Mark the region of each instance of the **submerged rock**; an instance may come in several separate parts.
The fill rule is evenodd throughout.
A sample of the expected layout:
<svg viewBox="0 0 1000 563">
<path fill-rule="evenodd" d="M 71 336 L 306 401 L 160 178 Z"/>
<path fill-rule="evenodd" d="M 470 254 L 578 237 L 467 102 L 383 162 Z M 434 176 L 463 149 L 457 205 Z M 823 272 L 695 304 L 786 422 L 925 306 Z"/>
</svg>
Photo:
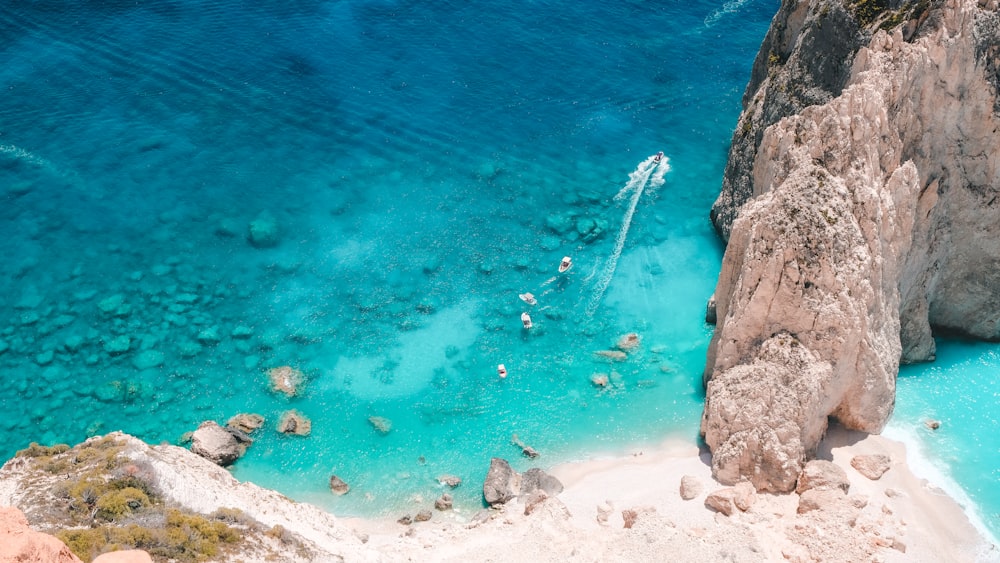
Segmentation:
<svg viewBox="0 0 1000 563">
<path fill-rule="evenodd" d="M 288 366 L 282 366 L 268 370 L 268 377 L 273 391 L 283 393 L 289 397 L 295 396 L 299 391 L 304 379 L 304 374 L 298 369 Z"/>
<path fill-rule="evenodd" d="M 164 363 L 165 359 L 164 353 L 157 350 L 144 350 L 133 357 L 132 362 L 133 366 L 139 370 L 143 370 L 158 367 Z"/>
<path fill-rule="evenodd" d="M 462 479 L 454 475 L 447 474 L 439 476 L 437 479 L 441 485 L 447 486 L 453 489 L 457 487 L 462 483 Z"/>
<path fill-rule="evenodd" d="M 292 434 L 303 436 L 307 436 L 311 431 L 311 421 L 296 410 L 290 410 L 282 413 L 277 426 L 279 433 Z"/>
<path fill-rule="evenodd" d="M 600 357 L 608 359 L 612 361 L 625 361 L 627 357 L 626 353 L 620 350 L 602 350 L 594 352 L 594 354 Z"/>
<path fill-rule="evenodd" d="M 368 421 L 377 432 L 383 435 L 388 434 L 392 428 L 392 422 L 388 418 L 377 416 L 369 416 Z"/>
<path fill-rule="evenodd" d="M 229 419 L 225 425 L 229 428 L 235 428 L 245 433 L 249 434 L 262 427 L 265 421 L 264 417 L 258 414 L 250 413 L 242 413 L 234 416 Z"/>
<path fill-rule="evenodd" d="M 329 482 L 329 487 L 332 493 L 341 496 L 350 491 L 350 487 L 344 480 L 339 477 L 335 475 L 331 475 Z"/>
<path fill-rule="evenodd" d="M 616 344 L 616 347 L 623 352 L 630 352 L 636 350 L 640 345 L 640 339 L 637 333 L 632 332 L 624 335 L 619 338 Z"/>
<path fill-rule="evenodd" d="M 248 233 L 248 240 L 251 245 L 257 248 L 270 248 L 278 245 L 280 241 L 280 230 L 276 219 L 269 214 L 265 213 L 259 216 L 249 224 Z"/>
<path fill-rule="evenodd" d="M 114 337 L 104 340 L 103 347 L 104 351 L 111 355 L 118 355 L 123 354 L 129 350 L 131 346 L 131 338 L 125 334 L 120 336 Z"/>
</svg>

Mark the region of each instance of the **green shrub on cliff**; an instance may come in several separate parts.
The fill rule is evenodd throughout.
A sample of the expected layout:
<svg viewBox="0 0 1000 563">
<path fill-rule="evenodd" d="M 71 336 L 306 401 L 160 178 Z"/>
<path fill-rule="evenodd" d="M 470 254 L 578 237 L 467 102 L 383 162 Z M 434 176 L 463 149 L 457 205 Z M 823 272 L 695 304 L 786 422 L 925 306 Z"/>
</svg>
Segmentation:
<svg viewBox="0 0 1000 563">
<path fill-rule="evenodd" d="M 115 521 L 140 509 L 151 504 L 148 496 L 142 491 L 134 487 L 126 487 L 122 489 L 110 491 L 100 496 L 95 503 L 96 509 L 96 517 L 109 521 Z"/>
<path fill-rule="evenodd" d="M 882 14 L 888 10 L 890 3 L 886 0 L 854 0 L 849 3 L 855 17 L 862 26 L 867 26 L 873 23 Z"/>
<path fill-rule="evenodd" d="M 35 442 L 31 442 L 27 448 L 16 451 L 15 457 L 27 457 L 32 458 L 49 457 L 63 453 L 71 448 L 65 444 L 58 444 L 51 446 L 42 446 Z"/>
<path fill-rule="evenodd" d="M 242 540 L 242 532 L 221 522 L 211 520 L 199 515 L 185 513 L 175 509 L 167 509 L 164 527 L 148 527 L 132 524 L 121 527 L 105 525 L 96 528 L 64 530 L 56 534 L 78 557 L 87 561 L 106 551 L 122 549 L 142 549 L 148 551 L 156 560 L 172 560 L 184 563 L 202 561 L 219 556 L 229 547 L 234 546 Z"/>
</svg>

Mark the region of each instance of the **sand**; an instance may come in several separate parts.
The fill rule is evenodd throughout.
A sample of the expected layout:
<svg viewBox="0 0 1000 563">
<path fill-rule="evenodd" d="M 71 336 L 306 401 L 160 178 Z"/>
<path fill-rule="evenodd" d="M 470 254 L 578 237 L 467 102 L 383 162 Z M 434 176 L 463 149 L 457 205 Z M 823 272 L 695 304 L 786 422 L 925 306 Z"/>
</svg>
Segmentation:
<svg viewBox="0 0 1000 563">
<path fill-rule="evenodd" d="M 512 501 L 500 509 L 475 514 L 435 511 L 433 519 L 408 526 L 388 521 L 340 520 L 366 539 L 367 545 L 389 560 L 449 561 L 702 561 L 784 561 L 987 562 L 1000 561 L 1000 551 L 986 533 L 976 528 L 956 501 L 908 470 L 904 445 L 886 438 L 831 428 L 817 455 L 844 468 L 851 485 L 847 495 L 836 493 L 822 509 L 798 515 L 799 495 L 755 494 L 753 505 L 728 517 L 704 505 L 707 495 L 725 487 L 712 480 L 708 454 L 689 441 L 671 440 L 653 448 L 636 449 L 625 455 L 558 465 L 547 470 L 561 480 L 566 489 L 559 496 L 541 502 L 526 516 L 524 502 Z M 891 456 L 891 467 L 878 481 L 865 477 L 849 465 L 853 455 L 879 453 Z M 682 500 L 678 486 L 685 475 L 701 483 L 702 491 L 692 500 Z M 625 528 L 624 511 L 630 511 L 631 528 Z"/>
</svg>

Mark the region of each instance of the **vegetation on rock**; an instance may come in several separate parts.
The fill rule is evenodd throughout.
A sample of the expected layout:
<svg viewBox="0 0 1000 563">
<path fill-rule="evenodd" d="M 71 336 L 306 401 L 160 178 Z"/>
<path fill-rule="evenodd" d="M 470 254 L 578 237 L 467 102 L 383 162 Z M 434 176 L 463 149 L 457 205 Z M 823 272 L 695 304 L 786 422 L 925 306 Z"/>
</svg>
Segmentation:
<svg viewBox="0 0 1000 563">
<path fill-rule="evenodd" d="M 124 445 L 114 434 L 100 438 L 93 438 L 72 448 L 66 445 L 44 446 L 34 443 L 17 454 L 32 492 L 20 502 L 32 524 L 57 536 L 81 559 L 88 561 L 105 552 L 126 549 L 140 549 L 148 551 L 156 561 L 194 562 L 225 557 L 228 553 L 245 552 L 248 547 L 273 553 L 274 549 L 290 549 L 301 554 L 304 548 L 289 534 L 276 533 L 239 510 L 223 508 L 207 516 L 174 506 L 164 500 L 155 468 L 146 460 L 129 458 Z M 281 542 L 284 546 L 261 546 L 261 538 Z"/>
</svg>

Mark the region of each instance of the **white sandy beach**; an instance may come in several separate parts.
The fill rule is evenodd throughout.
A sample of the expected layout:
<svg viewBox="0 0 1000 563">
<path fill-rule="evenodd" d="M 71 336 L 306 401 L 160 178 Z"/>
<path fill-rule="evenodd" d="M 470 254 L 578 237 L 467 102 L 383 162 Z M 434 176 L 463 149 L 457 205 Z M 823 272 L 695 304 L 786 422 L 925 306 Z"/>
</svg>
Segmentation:
<svg viewBox="0 0 1000 563">
<path fill-rule="evenodd" d="M 637 450 L 626 456 L 564 464 L 549 470 L 566 485 L 558 500 L 548 499 L 526 517 L 524 504 L 513 500 L 482 523 L 468 516 L 436 512 L 432 520 L 407 526 L 386 521 L 341 520 L 367 539 L 367 545 L 390 560 L 439 561 L 830 561 L 941 562 L 1000 561 L 1000 551 L 969 520 L 955 501 L 908 470 L 903 444 L 879 437 L 834 428 L 825 439 L 818 455 L 844 468 L 852 486 L 842 503 L 798 515 L 798 495 L 758 494 L 749 510 L 728 517 L 705 506 L 706 496 L 724 487 L 712 480 L 707 455 L 693 444 L 673 439 L 654 449 Z M 850 459 L 857 454 L 890 454 L 892 468 L 875 482 L 851 468 Z M 682 476 L 694 476 L 704 488 L 693 500 L 683 500 L 678 492 Z M 632 510 L 637 515 L 631 528 L 625 528 L 623 511 Z"/>
</svg>

